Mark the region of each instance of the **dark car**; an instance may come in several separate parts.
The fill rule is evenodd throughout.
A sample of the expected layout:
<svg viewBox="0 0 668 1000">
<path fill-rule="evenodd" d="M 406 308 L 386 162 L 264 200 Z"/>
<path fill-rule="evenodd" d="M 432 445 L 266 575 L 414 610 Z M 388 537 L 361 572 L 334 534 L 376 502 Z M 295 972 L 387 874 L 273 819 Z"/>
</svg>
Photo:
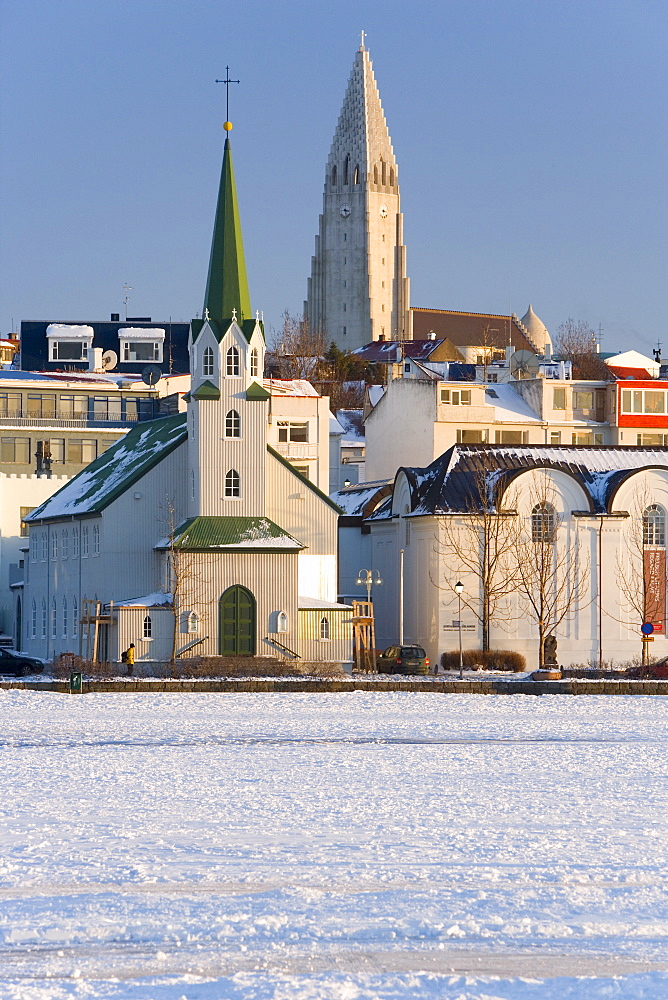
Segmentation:
<svg viewBox="0 0 668 1000">
<path fill-rule="evenodd" d="M 377 657 L 377 664 L 379 672 L 394 674 L 404 674 L 427 675 L 429 671 L 429 661 L 423 648 L 417 645 L 395 645 L 387 648 Z"/>
<path fill-rule="evenodd" d="M 5 674 L 11 674 L 15 676 L 23 676 L 31 674 L 44 672 L 44 661 L 36 657 L 33 657 L 16 650 L 5 648 L 0 648 L 0 675 Z"/>
</svg>

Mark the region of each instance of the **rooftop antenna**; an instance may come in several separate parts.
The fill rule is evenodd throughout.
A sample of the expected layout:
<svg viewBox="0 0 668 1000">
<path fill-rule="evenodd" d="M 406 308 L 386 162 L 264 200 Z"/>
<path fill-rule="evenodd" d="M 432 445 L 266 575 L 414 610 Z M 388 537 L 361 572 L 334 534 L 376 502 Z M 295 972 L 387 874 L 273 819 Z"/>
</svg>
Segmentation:
<svg viewBox="0 0 668 1000">
<path fill-rule="evenodd" d="M 229 78 L 229 66 L 226 66 L 226 79 L 222 80 L 216 79 L 215 82 L 224 84 L 226 87 L 226 120 L 224 126 L 228 132 L 229 131 L 228 124 L 231 129 L 231 124 L 229 121 L 229 85 L 233 83 L 239 84 L 240 80 L 233 80 Z"/>
<path fill-rule="evenodd" d="M 598 332 L 598 352 L 600 352 L 601 348 L 603 332 L 603 328 L 601 324 L 602 323 L 599 323 Z"/>
<path fill-rule="evenodd" d="M 657 347 L 653 349 L 653 353 L 654 359 L 657 364 L 661 365 L 661 342 L 657 340 Z"/>
<path fill-rule="evenodd" d="M 130 297 L 129 292 L 134 288 L 125 282 L 123 287 L 125 294 L 124 299 L 125 317 L 125 321 L 127 321 L 128 304 Z"/>
</svg>

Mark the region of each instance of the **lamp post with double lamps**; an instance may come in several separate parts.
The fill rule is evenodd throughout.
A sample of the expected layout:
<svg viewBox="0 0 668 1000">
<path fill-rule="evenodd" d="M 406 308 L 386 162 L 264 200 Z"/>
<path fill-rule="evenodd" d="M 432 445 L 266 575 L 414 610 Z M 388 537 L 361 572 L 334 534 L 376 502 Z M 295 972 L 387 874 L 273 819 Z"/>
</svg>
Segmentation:
<svg viewBox="0 0 668 1000">
<path fill-rule="evenodd" d="M 360 569 L 358 573 L 358 577 L 356 581 L 356 585 L 361 586 L 366 586 L 367 592 L 367 601 L 371 604 L 371 590 L 373 584 L 380 585 L 383 583 L 379 571 L 374 569 L 369 570 L 365 569 Z"/>
<path fill-rule="evenodd" d="M 461 611 L 461 597 L 464 587 L 460 580 L 453 586 L 458 598 L 458 626 L 459 648 L 459 676 L 460 680 L 463 680 L 463 661 L 462 638 Z"/>
</svg>

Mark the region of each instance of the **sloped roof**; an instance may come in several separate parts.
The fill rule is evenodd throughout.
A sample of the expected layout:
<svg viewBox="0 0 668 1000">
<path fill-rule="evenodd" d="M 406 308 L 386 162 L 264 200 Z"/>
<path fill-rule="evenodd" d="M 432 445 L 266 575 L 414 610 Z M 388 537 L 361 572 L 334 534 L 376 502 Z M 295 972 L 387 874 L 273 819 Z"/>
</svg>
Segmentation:
<svg viewBox="0 0 668 1000">
<path fill-rule="evenodd" d="M 482 314 L 448 310 L 431 309 L 411 306 L 410 310 L 415 341 L 424 340 L 433 331 L 437 337 L 450 340 L 452 344 L 459 347 L 489 345 L 503 350 L 510 343 L 516 351 L 521 349 L 535 351 L 535 346 L 527 337 L 516 316 L 496 314 Z"/>
<path fill-rule="evenodd" d="M 392 492 L 392 480 L 383 480 L 379 481 L 354 484 L 331 495 L 346 516 L 369 516 L 378 506 L 380 502 Z"/>
<path fill-rule="evenodd" d="M 289 470 L 300 483 L 306 487 L 317 496 L 338 513 L 342 513 L 340 507 L 314 484 L 305 477 L 286 459 L 276 451 L 267 443 L 267 450 L 272 457 Z"/>
<path fill-rule="evenodd" d="M 177 528 L 174 534 L 173 546 L 178 549 L 204 551 L 209 550 L 243 550 L 259 552 L 276 551 L 284 552 L 299 551 L 306 546 L 268 518 L 255 516 L 200 516 L 189 519 Z M 155 548 L 165 548 L 170 547 L 168 540 L 163 539 Z"/>
<path fill-rule="evenodd" d="M 355 350 L 352 354 L 370 363 L 394 363 L 397 358 L 397 351 L 401 351 L 401 359 L 427 360 L 432 353 L 445 341 L 437 340 L 422 339 L 423 340 L 390 341 L 374 341 Z"/>
<path fill-rule="evenodd" d="M 619 380 L 629 380 L 650 381 L 654 378 L 646 369 L 638 368 L 621 367 L 616 365 L 609 364 L 608 366 L 615 377 Z"/>
<path fill-rule="evenodd" d="M 646 448 L 615 446 L 535 446 L 454 445 L 426 468 L 402 468 L 410 484 L 412 497 L 412 513 L 416 515 L 443 514 L 469 511 L 481 505 L 480 489 L 484 481 L 494 503 L 518 473 L 537 468 L 547 468 L 561 471 L 575 478 L 588 497 L 591 513 L 604 514 L 609 512 L 610 505 L 618 488 L 628 476 L 643 468 L 668 468 L 668 448 Z M 392 516 L 389 506 L 376 516 Z"/>
<path fill-rule="evenodd" d="M 99 513 L 182 443 L 187 439 L 186 414 L 182 413 L 173 416 L 137 424 L 129 432 L 25 518 L 28 523 L 38 522 L 42 520 Z"/>
</svg>

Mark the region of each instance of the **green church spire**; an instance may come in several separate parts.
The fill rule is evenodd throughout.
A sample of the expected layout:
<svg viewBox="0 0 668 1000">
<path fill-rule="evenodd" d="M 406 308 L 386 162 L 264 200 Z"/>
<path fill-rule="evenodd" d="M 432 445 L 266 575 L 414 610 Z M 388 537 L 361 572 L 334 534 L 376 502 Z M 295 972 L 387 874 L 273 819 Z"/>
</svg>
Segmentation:
<svg viewBox="0 0 668 1000">
<path fill-rule="evenodd" d="M 214 227 L 204 306 L 204 314 L 225 328 L 235 318 L 240 325 L 252 318 L 236 189 L 229 136 L 226 138 Z"/>
</svg>

